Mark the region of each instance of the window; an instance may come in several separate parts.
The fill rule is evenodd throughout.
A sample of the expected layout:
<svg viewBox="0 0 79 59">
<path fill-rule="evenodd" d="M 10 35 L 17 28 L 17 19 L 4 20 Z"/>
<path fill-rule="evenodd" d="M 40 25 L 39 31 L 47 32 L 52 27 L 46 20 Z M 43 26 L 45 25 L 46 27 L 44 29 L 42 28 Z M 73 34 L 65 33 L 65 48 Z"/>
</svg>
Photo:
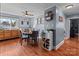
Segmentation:
<svg viewBox="0 0 79 59">
<path fill-rule="evenodd" d="M 1 17 L 0 20 L 0 29 L 10 29 L 15 27 L 16 25 L 16 19 L 15 18 L 11 18 Z"/>
</svg>

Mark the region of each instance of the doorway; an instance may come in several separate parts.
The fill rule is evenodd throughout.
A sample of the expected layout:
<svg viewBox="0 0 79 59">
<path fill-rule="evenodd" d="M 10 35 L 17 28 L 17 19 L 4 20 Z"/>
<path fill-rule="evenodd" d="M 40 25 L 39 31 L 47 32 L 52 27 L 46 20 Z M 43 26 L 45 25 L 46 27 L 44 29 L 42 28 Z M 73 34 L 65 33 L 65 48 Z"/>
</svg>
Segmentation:
<svg viewBox="0 0 79 59">
<path fill-rule="evenodd" d="M 79 34 L 79 19 L 70 19 L 70 38 L 78 38 Z"/>
</svg>

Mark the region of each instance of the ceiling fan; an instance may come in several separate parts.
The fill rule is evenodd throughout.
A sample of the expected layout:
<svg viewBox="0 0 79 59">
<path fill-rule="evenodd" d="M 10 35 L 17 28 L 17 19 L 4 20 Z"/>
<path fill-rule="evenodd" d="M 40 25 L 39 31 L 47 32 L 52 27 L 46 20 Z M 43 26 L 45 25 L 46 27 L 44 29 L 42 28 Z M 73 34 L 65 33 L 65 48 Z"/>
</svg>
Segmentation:
<svg viewBox="0 0 79 59">
<path fill-rule="evenodd" d="M 33 15 L 31 11 L 25 11 L 22 13 L 26 16 L 33 16 Z"/>
</svg>

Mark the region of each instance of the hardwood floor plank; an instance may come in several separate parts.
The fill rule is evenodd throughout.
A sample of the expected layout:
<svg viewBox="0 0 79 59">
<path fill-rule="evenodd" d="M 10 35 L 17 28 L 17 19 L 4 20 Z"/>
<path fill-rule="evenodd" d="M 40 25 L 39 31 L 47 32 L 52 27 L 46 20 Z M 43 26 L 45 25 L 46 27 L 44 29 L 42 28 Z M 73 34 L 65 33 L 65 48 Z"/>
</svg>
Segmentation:
<svg viewBox="0 0 79 59">
<path fill-rule="evenodd" d="M 3 41 L 0 41 L 0 56 L 79 56 L 79 40 L 76 38 L 72 38 L 64 41 L 66 42 L 57 50 L 47 51 L 43 49 L 38 46 L 26 45 L 26 44 L 22 46 L 18 43 L 18 40 L 20 39 L 15 39 Z"/>
</svg>

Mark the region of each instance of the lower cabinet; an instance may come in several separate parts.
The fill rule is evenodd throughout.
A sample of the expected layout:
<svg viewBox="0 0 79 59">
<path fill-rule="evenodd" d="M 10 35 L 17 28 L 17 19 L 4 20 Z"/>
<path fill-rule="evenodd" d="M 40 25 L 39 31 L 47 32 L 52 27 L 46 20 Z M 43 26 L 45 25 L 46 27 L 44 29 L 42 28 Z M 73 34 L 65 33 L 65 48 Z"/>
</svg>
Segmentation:
<svg viewBox="0 0 79 59">
<path fill-rule="evenodd" d="M 12 30 L 12 35 L 11 33 L 12 38 L 17 37 L 18 37 L 18 31 L 14 30 Z"/>
<path fill-rule="evenodd" d="M 2 40 L 14 38 L 19 37 L 20 33 L 19 34 L 19 30 L 3 30 L 1 31 L 0 32 L 0 40 Z"/>
<path fill-rule="evenodd" d="M 4 39 L 8 39 L 11 38 L 11 30 L 4 30 Z"/>
<path fill-rule="evenodd" d="M 0 34 L 0 40 L 4 39 L 4 38 L 3 34 Z"/>
<path fill-rule="evenodd" d="M 4 31 L 2 30 L 0 30 L 0 40 L 4 39 Z"/>
</svg>

